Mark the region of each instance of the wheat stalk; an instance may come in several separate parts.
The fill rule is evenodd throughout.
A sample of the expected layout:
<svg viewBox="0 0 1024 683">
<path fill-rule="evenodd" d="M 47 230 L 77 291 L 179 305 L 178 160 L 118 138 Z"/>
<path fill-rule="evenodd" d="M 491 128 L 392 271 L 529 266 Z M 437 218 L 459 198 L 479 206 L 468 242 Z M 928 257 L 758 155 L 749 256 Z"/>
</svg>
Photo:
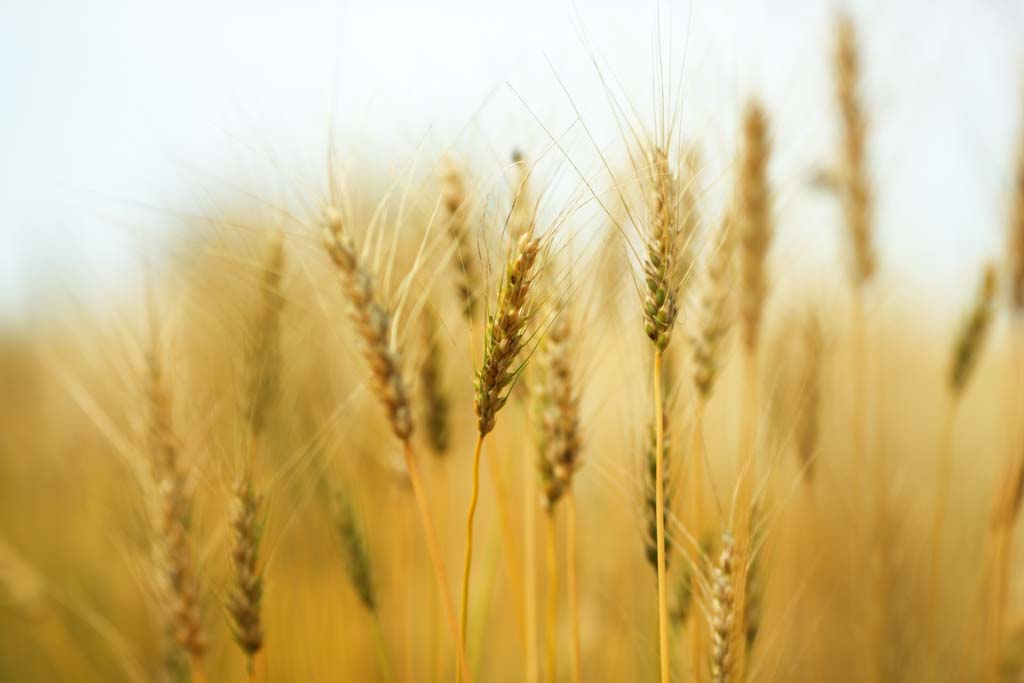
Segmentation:
<svg viewBox="0 0 1024 683">
<path fill-rule="evenodd" d="M 165 591 L 165 619 L 177 643 L 188 654 L 193 681 L 205 681 L 203 660 L 206 649 L 200 602 L 200 585 L 195 569 L 189 538 L 192 499 L 185 467 L 181 457 L 181 445 L 173 426 L 171 395 L 160 357 L 158 326 L 153 312 L 151 347 L 147 355 L 146 392 L 148 445 L 151 471 L 158 510 L 155 522 L 158 562 Z"/>
<path fill-rule="evenodd" d="M 285 257 L 282 233 L 276 232 L 271 235 L 260 279 L 260 306 L 251 320 L 244 350 L 243 381 L 246 402 L 243 407 L 249 430 L 249 458 L 233 491 L 235 512 L 231 525 L 233 540 L 231 556 L 234 573 L 234 587 L 228 598 L 227 610 L 232 620 L 232 630 L 236 642 L 247 656 L 249 678 L 255 681 L 257 674 L 257 658 L 263 648 L 263 629 L 261 621 L 263 578 L 259 558 L 263 526 L 262 497 L 256 490 L 254 480 L 262 437 L 267 427 L 269 414 L 279 392 L 281 360 L 280 339 L 280 316 L 285 303 L 282 287 Z"/>
<path fill-rule="evenodd" d="M 955 342 L 948 377 L 949 401 L 940 442 L 939 471 L 931 530 L 931 555 L 927 594 L 926 630 L 930 679 L 937 675 L 937 625 L 935 616 L 942 560 L 945 518 L 953 467 L 953 438 L 956 418 L 965 387 L 972 374 L 991 325 L 997 283 L 995 267 L 989 265 L 985 270 L 975 300 Z"/>
<path fill-rule="evenodd" d="M 376 297 L 371 274 L 358 260 L 353 241 L 344 229 L 341 212 L 335 206 L 327 206 L 321 222 L 326 250 L 339 271 L 343 288 L 349 300 L 356 329 L 363 342 L 363 354 L 370 367 L 372 389 L 387 413 L 393 433 L 402 442 L 404 459 L 412 486 L 436 583 L 446 615 L 450 633 L 455 643 L 457 672 L 469 679 L 469 672 L 442 561 L 433 519 L 412 444 L 413 420 L 401 367 L 401 356 L 391 343 L 391 313 Z"/>
<path fill-rule="evenodd" d="M 576 513 L 573 492 L 573 477 L 582 464 L 580 459 L 581 441 L 579 430 L 579 400 L 576 392 L 571 358 L 572 330 L 569 311 L 561 306 L 550 326 L 544 341 L 545 378 L 547 382 L 545 415 L 543 424 L 544 434 L 544 448 L 541 452 L 539 474 L 542 487 L 542 503 L 549 516 L 561 499 L 565 498 L 568 509 L 566 550 L 567 580 L 571 616 L 572 680 L 577 683 L 581 680 L 581 656 L 580 651 L 576 565 Z"/>
<path fill-rule="evenodd" d="M 481 452 L 485 437 L 494 427 L 497 414 L 505 404 L 522 367 L 515 365 L 522 350 L 527 331 L 526 326 L 532 314 L 530 294 L 534 283 L 534 270 L 541 250 L 540 239 L 533 236 L 532 229 L 516 242 L 510 254 L 499 291 L 495 312 L 489 317 L 486 328 L 483 362 L 474 379 L 475 398 L 474 405 L 478 423 L 478 436 L 473 454 L 472 491 L 466 522 L 466 549 L 464 561 L 460 631 L 460 641 L 464 642 L 466 633 L 473 543 L 473 524 L 479 496 L 479 472 Z"/>
<path fill-rule="evenodd" d="M 752 546 L 751 523 L 753 487 L 758 478 L 754 451 L 759 419 L 759 337 L 768 291 L 767 257 L 774 231 L 768 171 L 770 152 L 767 114 L 759 101 L 751 100 L 744 113 L 738 191 L 737 227 L 741 248 L 740 317 L 745 371 L 739 447 L 740 479 L 736 491 L 738 523 L 736 542 L 735 593 L 737 606 L 745 602 L 746 576 Z M 743 639 L 737 639 L 734 656 L 737 678 L 744 675 L 746 660 Z M 743 632 L 745 614 L 738 610 L 734 617 L 738 631 Z"/>
<path fill-rule="evenodd" d="M 372 617 L 375 642 L 377 647 L 378 665 L 381 676 L 386 682 L 394 679 L 383 635 L 371 560 L 355 511 L 349 498 L 342 490 L 337 489 L 330 495 L 329 508 L 336 536 L 340 544 L 347 577 L 360 602 Z"/>
<path fill-rule="evenodd" d="M 669 628 L 667 592 L 664 511 L 665 507 L 663 446 L 664 438 L 664 421 L 661 384 L 663 353 L 668 348 L 678 312 L 678 299 L 683 273 L 680 269 L 681 254 L 683 246 L 678 213 L 679 203 L 677 180 L 670 165 L 667 149 L 655 145 L 648 153 L 648 167 L 646 192 L 649 224 L 643 268 L 645 285 L 643 303 L 644 331 L 655 347 L 652 377 L 655 409 L 655 507 L 658 589 L 660 676 L 662 683 L 668 683 L 670 675 Z"/>
</svg>

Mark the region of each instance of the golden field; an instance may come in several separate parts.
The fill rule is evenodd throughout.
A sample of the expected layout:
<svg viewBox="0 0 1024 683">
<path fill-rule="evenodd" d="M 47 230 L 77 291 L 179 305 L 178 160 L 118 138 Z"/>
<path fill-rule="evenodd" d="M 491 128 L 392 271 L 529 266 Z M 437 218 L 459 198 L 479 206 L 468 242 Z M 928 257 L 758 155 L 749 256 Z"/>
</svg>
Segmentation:
<svg viewBox="0 0 1024 683">
<path fill-rule="evenodd" d="M 1017 527 L 1024 451 L 1024 145 L 1005 212 L 1006 246 L 976 278 L 976 291 L 904 295 L 896 267 L 879 256 L 872 207 L 888 188 L 872 183 L 869 121 L 858 94 L 859 66 L 852 24 L 837 22 L 834 61 L 835 165 L 783 183 L 773 175 L 772 113 L 753 94 L 742 106 L 725 161 L 706 166 L 701 140 L 689 139 L 668 91 L 657 91 L 666 107 L 646 120 L 620 102 L 622 149 L 598 150 L 596 167 L 580 170 L 557 142 L 500 159 L 464 148 L 383 170 L 331 149 L 318 185 L 301 187 L 294 202 L 242 192 L 206 198 L 208 214 L 177 214 L 175 237 L 141 257 L 137 286 L 101 311 L 70 305 L 0 339 L 0 679 L 14 681 L 694 681 L 1010 681 L 1024 675 Z M 800 253 L 801 236 L 778 224 L 777 203 L 795 186 L 829 204 L 837 251 L 816 268 Z"/>
</svg>

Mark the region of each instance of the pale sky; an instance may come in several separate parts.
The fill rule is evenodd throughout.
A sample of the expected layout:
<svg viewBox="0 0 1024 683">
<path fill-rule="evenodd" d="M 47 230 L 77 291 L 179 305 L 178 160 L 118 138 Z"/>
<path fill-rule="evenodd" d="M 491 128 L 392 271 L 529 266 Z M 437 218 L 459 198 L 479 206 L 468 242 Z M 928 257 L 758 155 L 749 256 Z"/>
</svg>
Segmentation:
<svg viewBox="0 0 1024 683">
<path fill-rule="evenodd" d="M 551 130 L 563 129 L 575 116 L 554 74 L 561 78 L 601 144 L 617 144 L 607 105 L 586 45 L 641 106 L 650 99 L 652 54 L 659 31 L 657 2 L 473 1 L 404 2 L 116 1 L 5 0 L 0 9 L 0 222 L 6 239 L 0 254 L 0 319 L 19 320 L 33 307 L 50 305 L 55 290 L 99 300 L 136 267 L 143 236 L 167 223 L 165 210 L 194 207 L 195 191 L 226 182 L 263 187 L 302 179 L 315 183 L 332 121 L 346 145 L 399 164 L 423 144 L 435 150 L 468 142 L 505 154 L 515 145 L 538 150 L 548 139 L 534 117 Z M 661 47 L 684 72 L 684 132 L 725 156 L 743 99 L 755 92 L 765 99 L 773 115 L 781 223 L 804 230 L 827 213 L 801 190 L 800 175 L 828 153 L 835 119 L 830 86 L 831 21 L 837 6 L 851 7 L 865 53 L 865 96 L 872 122 L 872 166 L 879 189 L 878 222 L 884 265 L 899 271 L 910 291 L 961 284 L 1001 250 L 1016 136 L 1024 124 L 1024 2 L 992 0 L 821 3 L 808 0 L 662 2 Z"/>
</svg>

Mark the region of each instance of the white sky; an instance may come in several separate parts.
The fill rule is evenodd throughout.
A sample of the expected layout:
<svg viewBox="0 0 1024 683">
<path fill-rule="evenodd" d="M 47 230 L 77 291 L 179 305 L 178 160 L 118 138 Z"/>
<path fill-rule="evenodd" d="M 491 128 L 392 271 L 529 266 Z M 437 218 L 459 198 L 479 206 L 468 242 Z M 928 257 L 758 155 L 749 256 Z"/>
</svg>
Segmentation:
<svg viewBox="0 0 1024 683">
<path fill-rule="evenodd" d="M 166 213 L 138 207 L 191 208 L 191 193 L 227 179 L 267 186 L 300 176 L 315 183 L 330 120 L 362 152 L 400 163 L 426 140 L 437 149 L 471 139 L 504 155 L 516 144 L 537 150 L 547 139 L 515 93 L 519 93 L 545 125 L 556 131 L 572 122 L 572 111 L 552 72 L 558 72 L 602 144 L 615 144 L 607 105 L 581 37 L 584 33 L 600 58 L 642 106 L 650 95 L 652 45 L 657 35 L 657 3 L 445 0 L 430 2 L 177 2 L 8 0 L 0 4 L 0 222 L 5 240 L 0 250 L 0 319 L 18 320 L 55 290 L 91 297 L 118 283 L 137 262 L 139 235 L 165 221 Z M 873 122 L 872 161 L 879 189 L 878 228 L 883 240 L 883 268 L 900 271 L 911 291 L 960 284 L 1001 248 L 1017 126 L 1024 126 L 1024 3 L 999 0 L 874 1 L 851 4 L 865 52 L 865 94 Z M 828 69 L 835 3 L 794 0 L 663 2 L 661 36 L 678 66 L 686 52 L 684 130 L 724 156 L 744 97 L 757 91 L 774 113 L 781 223 L 804 226 L 824 219 L 820 200 L 803 199 L 799 177 L 829 149 L 834 122 Z"/>
</svg>

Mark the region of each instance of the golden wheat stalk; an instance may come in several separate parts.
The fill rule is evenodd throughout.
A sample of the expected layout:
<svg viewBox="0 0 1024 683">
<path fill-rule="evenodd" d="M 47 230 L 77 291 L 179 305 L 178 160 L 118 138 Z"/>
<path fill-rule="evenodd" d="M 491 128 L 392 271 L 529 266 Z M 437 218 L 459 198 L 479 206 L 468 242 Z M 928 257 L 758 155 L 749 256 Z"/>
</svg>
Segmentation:
<svg viewBox="0 0 1024 683">
<path fill-rule="evenodd" d="M 937 674 L 938 636 L 935 614 L 937 606 L 942 560 L 945 520 L 953 467 L 953 440 L 956 418 L 963 393 L 976 365 L 991 325 L 997 283 L 995 267 L 987 266 L 983 274 L 982 281 L 971 309 L 955 341 L 948 379 L 948 407 L 940 443 L 939 468 L 930 538 L 931 554 L 927 590 L 926 630 L 930 678 L 934 679 Z"/>
<path fill-rule="evenodd" d="M 744 114 L 738 190 L 737 226 L 741 249 L 740 317 L 745 371 L 739 447 L 740 477 L 736 491 L 737 531 L 735 551 L 735 603 L 739 606 L 745 605 L 746 576 L 752 549 L 751 526 L 753 491 L 757 478 L 755 446 L 759 420 L 759 344 L 760 332 L 768 291 L 767 258 L 774 231 L 768 171 L 770 149 L 767 114 L 760 102 L 753 100 L 748 103 Z M 746 661 L 744 639 L 739 639 L 733 644 L 737 677 L 744 676 Z M 745 614 L 737 607 L 734 628 L 743 633 Z"/>
<path fill-rule="evenodd" d="M 648 153 L 647 185 L 646 192 L 649 226 L 643 267 L 645 287 L 643 297 L 644 331 L 655 347 L 652 372 L 655 418 L 655 504 L 658 593 L 660 680 L 669 683 L 670 665 L 664 516 L 665 512 L 665 495 L 664 488 L 665 466 L 663 455 L 664 419 L 661 382 L 663 355 L 670 342 L 678 311 L 678 296 L 684 272 L 680 269 L 682 242 L 679 215 L 679 197 L 676 177 L 670 163 L 667 149 L 655 145 Z"/>
<path fill-rule="evenodd" d="M 281 367 L 280 332 L 280 316 L 285 303 L 282 287 L 285 258 L 283 234 L 276 232 L 271 235 L 260 279 L 260 304 L 250 323 L 244 346 L 243 387 L 245 392 L 243 410 L 249 430 L 249 447 L 248 460 L 233 491 L 235 512 L 231 524 L 233 541 L 231 555 L 234 578 L 233 588 L 228 597 L 227 611 L 232 620 L 232 631 L 236 642 L 246 655 L 250 680 L 265 679 L 265 657 L 260 657 L 263 650 L 263 628 L 261 618 L 263 579 L 259 558 L 263 526 L 262 497 L 256 490 L 254 481 L 261 441 L 268 424 L 269 414 L 279 391 Z"/>
<path fill-rule="evenodd" d="M 534 269 L 541 251 L 540 240 L 532 235 L 532 229 L 516 242 L 510 254 L 499 291 L 495 311 L 488 319 L 485 336 L 484 358 L 474 380 L 475 397 L 474 404 L 478 422 L 478 435 L 473 455 L 472 490 L 466 524 L 466 549 L 463 568 L 461 619 L 459 633 L 460 641 L 464 642 L 466 634 L 473 544 L 473 524 L 479 496 L 479 473 L 481 453 L 485 437 L 494 428 L 497 414 L 508 400 L 509 394 L 522 369 L 517 363 L 527 335 L 527 324 L 532 314 L 531 292 L 533 285 Z"/>
<path fill-rule="evenodd" d="M 580 459 L 581 441 L 579 426 L 579 403 L 571 360 L 572 334 L 569 311 L 562 305 L 555 315 L 544 341 L 545 378 L 547 383 L 545 416 L 543 424 L 544 436 L 540 460 L 540 475 L 543 505 L 549 514 L 564 497 L 568 506 L 566 537 L 567 587 L 569 595 L 572 654 L 572 680 L 576 683 L 581 679 L 581 662 L 579 633 L 576 564 L 576 518 L 575 501 L 572 494 L 574 476 L 582 464 Z"/>
<path fill-rule="evenodd" d="M 988 673 L 994 677 L 1002 663 L 1006 626 L 1005 621 L 1015 528 L 1020 506 L 1024 471 L 1024 440 L 1019 427 L 1010 434 L 1010 453 L 1003 467 L 1005 473 L 994 501 L 991 530 L 993 553 L 989 573 L 990 591 L 985 638 L 989 642 Z M 1019 419 L 1021 381 L 1024 376 L 1024 284 L 1024 134 L 1018 140 L 1013 192 L 1009 220 L 1007 256 L 1009 263 L 1009 306 L 1012 317 L 1010 334 L 1011 344 L 1012 371 L 1009 377 L 1010 389 L 1007 394 L 1008 414 L 1013 422 Z"/>
<path fill-rule="evenodd" d="M 406 467 L 413 490 L 436 583 L 446 615 L 450 633 L 455 643 L 457 672 L 469 679 L 469 671 L 440 551 L 435 526 L 412 442 L 413 419 L 401 366 L 401 356 L 391 342 L 391 313 L 376 296 L 371 273 L 359 262 L 352 239 L 345 231 L 341 213 L 335 206 L 327 206 L 322 217 L 322 225 L 326 250 L 339 271 L 343 288 L 350 302 L 353 320 L 363 343 L 363 354 L 371 369 L 371 387 L 387 413 L 392 430 L 402 444 Z"/>
<path fill-rule="evenodd" d="M 151 334 L 151 344 L 147 357 L 146 392 L 148 446 L 154 491 L 158 497 L 155 525 L 158 562 L 162 577 L 165 619 L 177 643 L 188 654 L 192 681 L 205 682 L 204 658 L 206 647 L 201 611 L 200 583 L 195 568 L 189 538 L 192 498 L 185 464 L 181 457 L 181 444 L 173 426 L 171 393 L 164 372 L 159 343 L 159 331 L 154 310 Z"/>
<path fill-rule="evenodd" d="M 394 680 L 390 661 L 383 635 L 377 595 L 369 552 L 352 503 L 344 491 L 337 489 L 332 492 L 329 503 L 329 509 L 337 539 L 340 543 L 347 577 L 360 602 L 373 618 L 373 635 L 377 650 L 378 667 L 382 679 L 386 681 Z"/>
</svg>

